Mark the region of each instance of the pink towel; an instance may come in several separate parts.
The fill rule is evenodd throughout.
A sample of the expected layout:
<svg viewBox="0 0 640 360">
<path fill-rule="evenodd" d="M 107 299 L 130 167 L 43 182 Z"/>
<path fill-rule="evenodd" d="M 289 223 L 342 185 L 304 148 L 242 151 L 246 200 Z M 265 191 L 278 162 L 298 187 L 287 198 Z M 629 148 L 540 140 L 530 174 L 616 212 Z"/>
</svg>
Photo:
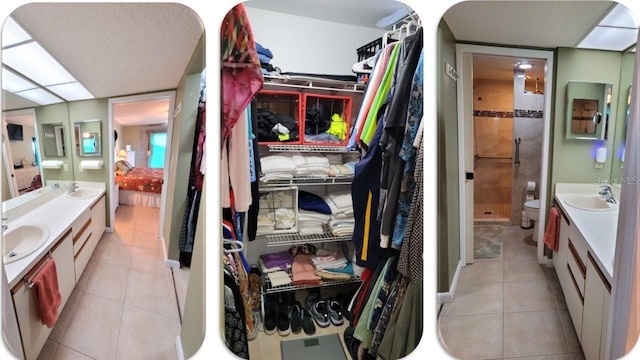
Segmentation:
<svg viewBox="0 0 640 360">
<path fill-rule="evenodd" d="M 292 266 L 292 285 L 319 285 L 321 282 L 321 278 L 314 273 L 314 268 L 311 259 L 311 255 L 299 254 L 294 257 L 294 260 Z"/>
<path fill-rule="evenodd" d="M 546 230 L 544 237 L 544 242 L 548 247 L 554 251 L 558 251 L 559 244 L 558 237 L 559 229 L 558 231 L 559 225 L 560 213 L 557 208 L 553 207 L 550 210 L 548 222 Z"/>
<path fill-rule="evenodd" d="M 36 302 L 36 305 L 40 313 L 41 322 L 48 327 L 51 328 L 55 325 L 58 317 L 58 309 L 61 303 L 61 295 L 59 291 L 57 273 L 55 262 L 52 258 L 45 263 L 45 264 L 32 281 L 34 285 L 32 289 Z"/>
</svg>

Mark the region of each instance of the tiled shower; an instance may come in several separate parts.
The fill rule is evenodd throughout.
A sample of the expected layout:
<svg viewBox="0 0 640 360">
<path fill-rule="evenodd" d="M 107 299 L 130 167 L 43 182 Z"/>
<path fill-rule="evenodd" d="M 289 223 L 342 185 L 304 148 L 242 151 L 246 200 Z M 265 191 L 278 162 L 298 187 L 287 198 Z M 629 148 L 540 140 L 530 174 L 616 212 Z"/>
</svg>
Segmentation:
<svg viewBox="0 0 640 360">
<path fill-rule="evenodd" d="M 509 222 L 514 225 L 520 225 L 524 200 L 523 191 L 530 180 L 539 185 L 542 148 L 544 95 L 536 89 L 542 89 L 544 84 L 538 80 L 515 76 L 512 81 L 474 79 L 474 193 L 474 220 L 479 221 L 492 221 Z M 516 159 L 516 146 L 518 146 L 518 159 Z"/>
</svg>

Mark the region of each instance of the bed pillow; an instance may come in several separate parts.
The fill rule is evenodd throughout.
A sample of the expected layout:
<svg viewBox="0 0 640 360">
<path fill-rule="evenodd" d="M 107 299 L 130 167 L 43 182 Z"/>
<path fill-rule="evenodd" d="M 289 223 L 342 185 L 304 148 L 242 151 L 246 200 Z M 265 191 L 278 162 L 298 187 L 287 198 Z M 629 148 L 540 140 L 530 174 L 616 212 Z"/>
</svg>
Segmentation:
<svg viewBox="0 0 640 360">
<path fill-rule="evenodd" d="M 117 175 L 126 175 L 133 167 L 128 161 L 124 160 L 118 160 L 115 164 L 115 171 Z"/>
</svg>

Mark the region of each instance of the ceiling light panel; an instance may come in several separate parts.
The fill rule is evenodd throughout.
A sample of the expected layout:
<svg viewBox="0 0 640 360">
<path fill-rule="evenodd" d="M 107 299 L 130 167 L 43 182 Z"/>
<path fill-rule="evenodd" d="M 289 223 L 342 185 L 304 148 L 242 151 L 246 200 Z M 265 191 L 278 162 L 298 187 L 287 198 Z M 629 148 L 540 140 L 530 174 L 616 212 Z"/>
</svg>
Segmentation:
<svg viewBox="0 0 640 360">
<path fill-rule="evenodd" d="M 2 47 L 4 48 L 10 46 L 27 41 L 32 40 L 31 36 L 24 31 L 10 16 L 6 21 L 2 30 Z"/>
<path fill-rule="evenodd" d="M 628 28 L 637 28 L 637 23 L 635 18 L 633 14 L 625 5 L 617 4 L 611 12 L 600 22 L 599 26 L 623 27 Z"/>
<path fill-rule="evenodd" d="M 94 97 L 85 87 L 78 82 L 74 82 L 72 83 L 62 84 L 58 85 L 48 86 L 46 88 L 55 93 L 59 96 L 63 98 L 67 101 L 73 101 L 82 100 L 93 99 Z"/>
<path fill-rule="evenodd" d="M 37 43 L 33 42 L 3 50 L 3 63 L 39 84 L 43 86 L 47 86 L 73 82 L 76 81 L 62 66 Z"/>
<path fill-rule="evenodd" d="M 45 90 L 40 88 L 36 88 L 38 89 L 33 89 L 15 93 L 15 94 L 30 100 L 37 103 L 41 105 L 46 105 L 63 102 L 65 101 L 59 98 Z"/>
<path fill-rule="evenodd" d="M 637 29 L 615 28 L 597 26 L 578 46 L 578 48 L 594 49 L 598 49 L 616 51 L 622 51 L 632 46 L 637 40 Z"/>
<path fill-rule="evenodd" d="M 2 88 L 5 90 L 13 93 L 26 90 L 37 88 L 38 86 L 27 80 L 4 68 L 2 68 Z"/>
</svg>

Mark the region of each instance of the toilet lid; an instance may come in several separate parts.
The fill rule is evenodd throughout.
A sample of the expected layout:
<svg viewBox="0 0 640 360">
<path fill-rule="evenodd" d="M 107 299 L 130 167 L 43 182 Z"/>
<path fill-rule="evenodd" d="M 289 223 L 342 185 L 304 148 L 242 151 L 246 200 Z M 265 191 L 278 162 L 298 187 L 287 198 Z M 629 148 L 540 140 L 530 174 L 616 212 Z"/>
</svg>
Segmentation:
<svg viewBox="0 0 640 360">
<path fill-rule="evenodd" d="M 531 208 L 535 208 L 538 209 L 540 205 L 540 199 L 534 199 L 536 200 L 532 200 L 526 201 L 524 205 L 527 207 Z"/>
</svg>

